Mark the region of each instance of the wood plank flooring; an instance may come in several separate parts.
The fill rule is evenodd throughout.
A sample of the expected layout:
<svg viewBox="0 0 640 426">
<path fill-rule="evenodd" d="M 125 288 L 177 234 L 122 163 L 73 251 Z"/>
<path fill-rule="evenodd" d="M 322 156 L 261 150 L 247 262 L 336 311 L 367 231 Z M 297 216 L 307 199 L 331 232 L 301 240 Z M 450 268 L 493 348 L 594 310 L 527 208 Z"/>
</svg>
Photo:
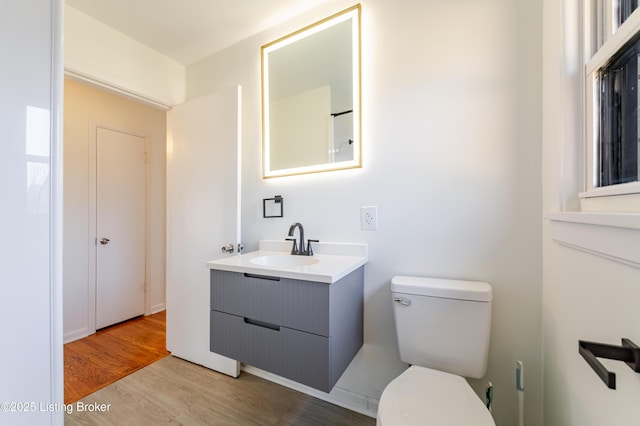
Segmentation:
<svg viewBox="0 0 640 426">
<path fill-rule="evenodd" d="M 150 316 L 140 317 L 103 329 L 88 337 L 64 345 L 64 396 L 65 404 L 76 401 L 168 355 L 166 348 L 166 316 L 164 311 Z"/>
<path fill-rule="evenodd" d="M 65 418 L 65 425 L 145 425 L 155 424 L 190 425 L 375 425 L 374 419 L 298 392 L 244 372 L 236 379 L 169 355 L 165 348 L 166 315 L 162 312 L 151 316 L 137 318 L 99 331 L 94 335 L 65 345 L 65 404 L 69 404 Z M 79 407 L 85 407 L 85 411 L 79 411 Z"/>
<path fill-rule="evenodd" d="M 239 378 L 235 379 L 172 356 L 168 356 L 81 400 L 80 407 L 102 407 L 105 411 L 78 411 L 77 404 L 72 404 L 73 412 L 65 414 L 65 425 L 154 425 L 158 424 L 179 425 L 350 425 L 375 425 L 375 419 L 362 415 L 243 372 Z"/>
</svg>

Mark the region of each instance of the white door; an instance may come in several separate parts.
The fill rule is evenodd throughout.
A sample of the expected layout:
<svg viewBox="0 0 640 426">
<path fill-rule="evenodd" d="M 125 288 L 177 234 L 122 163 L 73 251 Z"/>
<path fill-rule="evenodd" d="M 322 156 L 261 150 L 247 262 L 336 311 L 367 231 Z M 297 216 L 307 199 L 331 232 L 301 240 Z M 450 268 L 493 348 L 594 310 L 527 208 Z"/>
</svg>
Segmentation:
<svg viewBox="0 0 640 426">
<path fill-rule="evenodd" d="M 97 329 L 144 314 L 145 288 L 145 138 L 103 128 L 97 128 L 96 143 L 96 234 L 96 325 Z"/>
<path fill-rule="evenodd" d="M 168 115 L 167 190 L 167 287 L 166 291 L 167 321 L 167 349 L 174 355 L 234 377 L 239 375 L 239 365 L 237 361 L 209 352 L 210 297 L 209 272 L 205 262 L 227 255 L 221 254 L 221 247 L 228 244 L 236 246 L 240 241 L 240 181 L 239 177 L 240 125 L 240 107 L 241 87 L 234 86 L 187 102 L 172 108 Z"/>
</svg>

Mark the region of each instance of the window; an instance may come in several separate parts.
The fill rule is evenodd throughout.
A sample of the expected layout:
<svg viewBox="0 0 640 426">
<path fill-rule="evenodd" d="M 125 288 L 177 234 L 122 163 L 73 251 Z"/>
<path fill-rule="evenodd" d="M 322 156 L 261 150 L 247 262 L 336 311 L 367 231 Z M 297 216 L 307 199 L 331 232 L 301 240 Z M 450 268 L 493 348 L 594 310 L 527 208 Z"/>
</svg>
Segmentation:
<svg viewBox="0 0 640 426">
<path fill-rule="evenodd" d="M 622 24 L 631 14 L 638 6 L 638 0 L 620 0 L 618 7 L 618 26 Z"/>
<path fill-rule="evenodd" d="M 607 65 L 599 70 L 597 77 L 599 81 L 599 129 L 597 137 L 597 175 L 595 179 L 595 184 L 600 187 L 638 181 L 638 79 L 640 75 L 638 71 L 638 63 L 640 59 L 640 40 L 634 40 L 622 48 L 618 55 Z"/>
<path fill-rule="evenodd" d="M 586 191 L 580 196 L 587 197 L 640 193 L 639 171 L 640 167 L 640 116 L 639 112 L 640 98 L 639 88 L 640 70 L 640 11 L 638 11 L 638 0 L 592 0 L 591 7 L 586 10 L 587 23 L 586 42 L 587 52 L 591 57 L 587 59 L 585 71 L 586 85 L 586 150 L 587 154 Z"/>
</svg>

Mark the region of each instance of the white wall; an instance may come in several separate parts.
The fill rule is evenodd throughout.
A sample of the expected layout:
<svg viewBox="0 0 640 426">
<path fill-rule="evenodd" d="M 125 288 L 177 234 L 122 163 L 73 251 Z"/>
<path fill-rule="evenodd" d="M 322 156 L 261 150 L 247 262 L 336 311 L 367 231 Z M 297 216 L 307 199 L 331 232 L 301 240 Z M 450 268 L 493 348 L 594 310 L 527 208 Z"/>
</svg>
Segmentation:
<svg viewBox="0 0 640 426">
<path fill-rule="evenodd" d="M 62 342 L 61 253 L 60 159 L 61 140 L 58 132 L 60 128 L 62 67 L 61 54 L 61 2 L 56 0 L 12 0 L 3 3 L 0 15 L 0 52 L 5 59 L 0 70 L 0 125 L 2 129 L 2 152 L 0 156 L 0 262 L 2 274 L 0 281 L 0 334 L 3 340 L 0 355 L 0 424 L 27 425 L 62 424 L 62 411 L 46 410 L 49 403 L 63 404 Z M 27 402 L 35 405 L 18 405 Z"/>
<path fill-rule="evenodd" d="M 558 220 L 548 220 L 544 223 L 543 246 L 544 281 L 543 290 L 544 404 L 544 424 L 548 426 L 580 425 L 584 426 L 633 424 L 639 417 L 640 374 L 636 374 L 622 362 L 604 361 L 605 366 L 617 374 L 617 390 L 609 390 L 578 353 L 578 339 L 619 345 L 622 336 L 640 342 L 640 322 L 637 317 L 640 298 L 640 261 L 637 256 L 640 243 L 640 221 L 635 217 L 636 227 L 619 228 L 621 217 L 601 215 L 590 215 L 618 225 L 614 227 L 568 223 Z M 554 215 L 554 219 L 575 218 L 586 215 L 565 213 L 579 210 L 578 192 L 582 186 L 582 105 L 580 46 L 580 2 L 576 0 L 545 0 L 544 9 L 543 173 L 544 185 L 543 208 L 545 212 L 566 212 Z M 558 244 L 554 239 L 561 241 L 571 239 L 590 249 L 589 253 Z M 601 209 L 620 205 L 615 200 L 601 201 Z M 607 257 L 597 256 L 593 252 L 608 252 Z M 580 230 L 573 235 L 572 227 Z M 617 259 L 632 259 L 621 263 Z"/>
<path fill-rule="evenodd" d="M 65 71 L 69 74 L 83 79 L 97 85 L 102 85 L 110 90 L 126 94 L 145 101 L 153 105 L 167 107 L 183 102 L 185 94 L 185 70 L 184 66 L 69 6 L 65 6 L 64 29 L 65 33 L 64 58 Z"/>
<path fill-rule="evenodd" d="M 88 247 L 96 235 L 89 235 L 89 213 L 96 210 L 89 204 L 91 199 L 89 157 L 92 126 L 100 125 L 119 130 L 132 132 L 148 138 L 146 222 L 146 277 L 147 293 L 146 313 L 162 311 L 165 306 L 165 250 L 166 112 L 162 110 L 71 80 L 65 79 L 65 129 L 64 133 L 65 143 L 64 256 L 64 337 L 66 342 L 87 336 L 95 331 L 95 318 L 89 317 L 93 311 L 89 309 L 92 280 L 89 276 L 91 251 Z"/>
<path fill-rule="evenodd" d="M 365 349 L 337 385 L 342 390 L 377 400 L 385 385 L 404 367 L 397 357 L 389 284 L 396 273 L 489 281 L 494 286 L 494 316 L 488 375 L 472 384 L 481 395 L 488 380 L 495 385 L 494 415 L 499 426 L 516 423 L 515 361 L 525 362 L 527 391 L 526 411 L 527 425 L 541 425 L 542 410 L 541 321 L 541 155 L 541 1 L 517 1 L 499 0 L 446 2 L 363 0 L 363 169 L 265 180 L 261 179 L 260 46 L 292 31 L 352 5 L 345 0 L 336 0 L 192 65 L 187 70 L 187 98 L 192 98 L 235 83 L 243 85 L 243 144 L 242 231 L 245 248 L 253 251 L 262 238 L 284 238 L 291 222 L 303 222 L 307 237 L 328 241 L 368 242 L 371 259 L 365 270 Z M 285 198 L 284 219 L 262 219 L 261 199 L 277 194 Z M 360 232 L 359 207 L 365 205 L 378 205 L 379 231 Z"/>
</svg>

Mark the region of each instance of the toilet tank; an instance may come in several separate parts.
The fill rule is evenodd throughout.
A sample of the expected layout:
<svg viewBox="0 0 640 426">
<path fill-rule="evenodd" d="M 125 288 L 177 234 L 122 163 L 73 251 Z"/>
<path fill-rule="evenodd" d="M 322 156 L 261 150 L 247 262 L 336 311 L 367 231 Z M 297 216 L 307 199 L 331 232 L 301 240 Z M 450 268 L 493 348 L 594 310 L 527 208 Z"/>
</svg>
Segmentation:
<svg viewBox="0 0 640 426">
<path fill-rule="evenodd" d="M 485 375 L 488 356 L 491 324 L 492 289 L 488 283 L 482 282 L 420 277 L 396 276 L 391 281 L 394 315 L 400 356 L 403 361 L 410 364 L 434 369 L 471 378 L 481 378 Z"/>
</svg>

